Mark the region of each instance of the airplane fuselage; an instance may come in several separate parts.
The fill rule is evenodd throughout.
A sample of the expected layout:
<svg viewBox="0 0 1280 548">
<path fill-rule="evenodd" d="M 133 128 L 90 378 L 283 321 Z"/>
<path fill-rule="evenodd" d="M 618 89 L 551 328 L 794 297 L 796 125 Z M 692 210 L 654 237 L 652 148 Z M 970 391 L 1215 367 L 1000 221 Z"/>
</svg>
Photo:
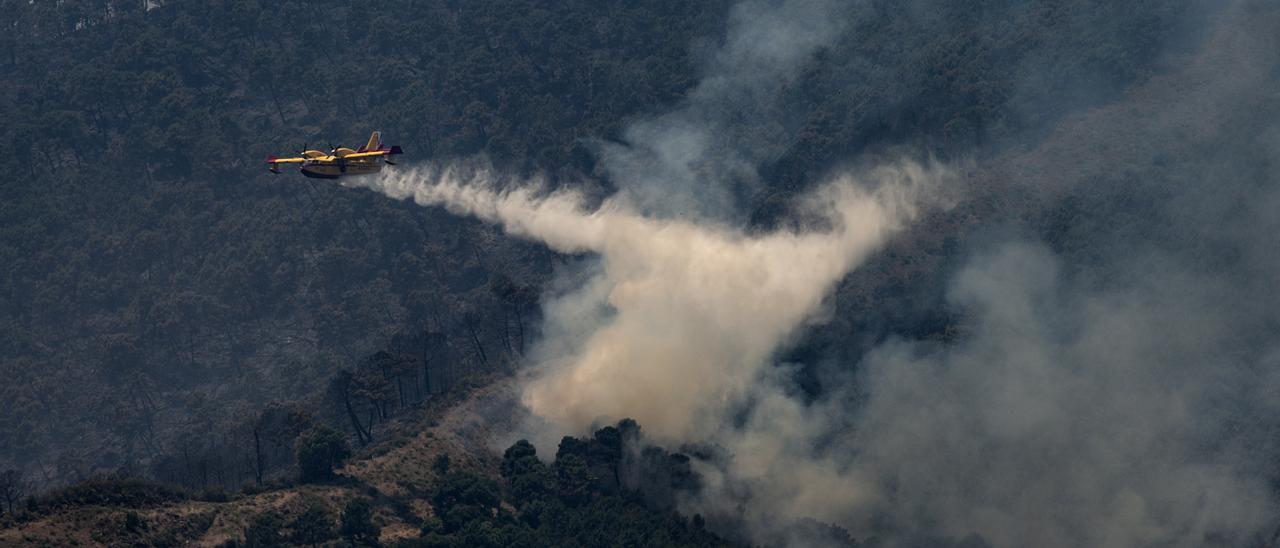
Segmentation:
<svg viewBox="0 0 1280 548">
<path fill-rule="evenodd" d="M 336 179 L 342 176 L 370 174 L 380 172 L 383 162 L 378 158 L 369 158 L 371 159 L 351 160 L 343 162 L 323 160 L 306 160 L 301 166 L 300 170 L 303 175 L 311 178 Z"/>
<path fill-rule="evenodd" d="M 272 173 L 281 174 L 281 165 L 297 165 L 304 176 L 312 178 L 335 179 L 349 175 L 361 175 L 378 173 L 384 165 L 396 165 L 387 156 L 403 154 L 399 146 L 382 147 L 380 132 L 374 131 L 371 135 L 368 143 L 357 150 L 345 147 L 332 147 L 328 154 L 319 150 L 303 150 L 298 157 L 280 158 L 273 156 L 267 156 L 267 167 Z"/>
</svg>

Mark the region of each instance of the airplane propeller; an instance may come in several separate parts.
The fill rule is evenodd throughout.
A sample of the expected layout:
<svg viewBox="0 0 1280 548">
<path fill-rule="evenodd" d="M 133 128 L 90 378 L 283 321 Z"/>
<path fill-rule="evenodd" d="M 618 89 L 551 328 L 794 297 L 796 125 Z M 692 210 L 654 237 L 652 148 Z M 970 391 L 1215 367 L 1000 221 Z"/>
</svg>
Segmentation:
<svg viewBox="0 0 1280 548">
<path fill-rule="evenodd" d="M 330 149 L 331 149 L 330 156 L 335 157 L 337 165 L 338 165 L 340 172 L 346 173 L 347 168 L 347 162 L 345 158 L 337 155 L 337 151 L 342 145 L 335 146 L 331 143 L 329 143 Z"/>
</svg>

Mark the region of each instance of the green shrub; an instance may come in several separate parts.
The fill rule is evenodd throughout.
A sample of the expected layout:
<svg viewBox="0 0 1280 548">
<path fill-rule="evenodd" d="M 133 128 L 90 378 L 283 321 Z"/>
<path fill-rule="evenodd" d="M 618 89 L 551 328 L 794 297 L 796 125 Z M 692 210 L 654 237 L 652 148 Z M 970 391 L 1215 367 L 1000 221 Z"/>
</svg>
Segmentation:
<svg viewBox="0 0 1280 548">
<path fill-rule="evenodd" d="M 271 510 L 258 515 L 254 519 L 244 531 L 246 548 L 267 548 L 284 546 L 284 539 L 281 533 L 283 526 L 280 516 Z"/>
<path fill-rule="evenodd" d="M 350 456 L 350 450 L 343 435 L 339 432 L 325 425 L 320 424 L 312 427 L 299 436 L 295 448 L 300 473 L 299 478 L 303 483 L 327 480 L 332 478 L 334 469 Z"/>
<path fill-rule="evenodd" d="M 450 457 L 446 454 L 441 453 L 435 457 L 432 463 L 432 470 L 439 475 L 443 475 L 448 472 L 450 465 Z"/>
<path fill-rule="evenodd" d="M 341 535 L 353 543 L 371 545 L 376 544 L 379 530 L 372 522 L 372 506 L 369 500 L 361 498 L 351 500 L 344 508 L 341 515 Z"/>
<path fill-rule="evenodd" d="M 124 523 L 126 531 L 132 533 L 136 533 L 146 528 L 146 524 L 145 523 L 136 511 L 130 511 L 126 513 Z"/>
<path fill-rule="evenodd" d="M 142 507 L 184 500 L 188 497 L 182 489 L 172 486 L 151 482 L 136 478 L 119 478 L 103 476 L 89 479 L 53 492 L 39 500 L 31 496 L 27 502 L 29 510 L 34 511 L 45 504 L 56 507 L 64 506 L 109 505 L 128 507 Z"/>
<path fill-rule="evenodd" d="M 316 545 L 338 537 L 328 510 L 320 504 L 313 504 L 289 525 L 292 530 L 290 541 L 296 544 L 309 545 Z"/>
</svg>

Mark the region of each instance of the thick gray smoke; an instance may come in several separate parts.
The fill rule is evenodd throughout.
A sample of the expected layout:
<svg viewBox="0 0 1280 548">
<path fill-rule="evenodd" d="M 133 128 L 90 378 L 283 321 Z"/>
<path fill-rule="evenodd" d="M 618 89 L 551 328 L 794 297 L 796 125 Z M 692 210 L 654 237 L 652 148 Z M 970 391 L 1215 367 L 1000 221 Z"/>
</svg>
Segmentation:
<svg viewBox="0 0 1280 548">
<path fill-rule="evenodd" d="M 1152 276 L 1135 286 L 1100 289 L 1066 274 L 1059 260 L 1041 246 L 1007 242 L 977 256 L 954 280 L 949 299 L 973 316 L 966 342 L 951 348 L 927 348 L 907 343 L 886 345 L 867 358 L 861 379 L 868 397 L 847 448 L 859 451 L 851 469 L 875 485 L 876 506 L 900 523 L 933 523 L 944 534 L 959 536 L 975 530 L 998 546 L 1108 546 L 1197 545 L 1214 537 L 1235 544 L 1246 539 L 1230 535 L 1252 531 L 1269 516 L 1267 486 L 1245 470 L 1249 459 L 1224 431 L 1241 407 L 1257 406 L 1276 396 L 1274 380 L 1259 375 L 1231 354 L 1236 320 L 1218 299 L 1229 294 L 1209 280 L 1177 273 Z M 1146 257 L 1154 265 L 1177 266 Z"/>
<path fill-rule="evenodd" d="M 1180 59 L 1179 69 L 1132 89 L 1127 100 L 1070 118 L 1041 146 L 993 170 L 1018 177 L 1010 191 L 1031 189 L 1051 213 L 1069 212 L 1085 253 L 1062 251 L 1078 262 L 1069 264 L 1039 242 L 1009 241 L 983 246 L 952 281 L 948 298 L 969 317 L 964 342 L 944 349 L 904 342 L 883 347 L 866 358 L 859 381 L 865 397 L 848 444 L 850 473 L 871 480 L 879 517 L 900 524 L 927 524 L 950 536 L 976 531 L 998 546 L 1246 545 L 1253 533 L 1271 534 L 1276 510 L 1268 478 L 1274 477 L 1276 410 L 1280 395 L 1277 278 L 1280 273 L 1275 234 L 1280 175 L 1273 160 L 1280 151 L 1280 111 L 1272 93 L 1276 65 L 1276 17 L 1239 9 L 1226 11 L 1198 54 Z"/>
<path fill-rule="evenodd" d="M 754 185 L 755 167 L 779 145 L 754 130 L 784 127 L 767 108 L 795 65 L 839 33 L 822 2 L 745 3 L 737 8 L 724 48 L 709 65 L 707 79 L 674 112 L 632 125 L 624 143 L 603 147 L 604 166 L 624 192 L 589 212 L 571 192 L 499 191 L 483 171 L 420 170 L 360 183 L 380 192 L 478 217 L 563 252 L 597 254 L 599 262 L 562 295 L 545 304 L 546 327 L 521 396 L 534 415 L 563 432 L 583 432 L 592 425 L 631 416 L 661 441 L 706 443 L 721 450 L 698 465 L 708 485 L 684 510 L 703 513 L 711 526 L 733 524 L 760 542 L 813 542 L 778 532 L 795 519 L 810 517 L 903 544 L 978 534 L 995 546 L 1240 545 L 1270 534 L 1276 509 L 1271 488 L 1280 429 L 1279 256 L 1275 235 L 1280 232 L 1280 103 L 1275 96 L 1277 10 L 1227 10 L 1197 54 L 1175 59 L 1177 68 L 1143 83 L 1114 104 L 1070 116 L 1034 148 L 990 154 L 969 178 L 967 199 L 1015 203 L 1011 228 L 970 238 L 968 258 L 948 282 L 947 302 L 963 316 L 956 343 L 900 340 L 882 345 L 827 383 L 816 402 L 796 398 L 791 366 L 773 363 L 775 353 L 819 314 L 835 283 L 920 215 L 921 204 L 934 204 L 945 170 L 904 163 L 834 179 L 809 198 L 808 212 L 830 226 L 752 236 L 728 225 L 741 184 Z M 1040 241 L 1039 235 L 1065 235 L 1067 244 Z M 1044 228 L 1064 216 L 1066 227 Z M 746 118 L 751 132 L 734 130 Z"/>
</svg>

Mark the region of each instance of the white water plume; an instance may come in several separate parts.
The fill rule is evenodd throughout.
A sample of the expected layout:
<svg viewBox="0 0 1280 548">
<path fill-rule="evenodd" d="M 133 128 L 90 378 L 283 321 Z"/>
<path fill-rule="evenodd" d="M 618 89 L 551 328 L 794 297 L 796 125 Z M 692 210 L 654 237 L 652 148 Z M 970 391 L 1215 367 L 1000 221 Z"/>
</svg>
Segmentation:
<svg viewBox="0 0 1280 548">
<path fill-rule="evenodd" d="M 633 417 L 660 440 L 681 441 L 708 435 L 720 426 L 724 413 L 747 392 L 776 349 L 817 311 L 833 285 L 916 214 L 920 190 L 944 174 L 940 169 L 905 163 L 873 170 L 864 177 L 841 176 L 810 195 L 802 206 L 830 226 L 803 232 L 785 230 L 754 236 L 723 226 L 640 215 L 623 200 L 607 200 L 593 211 L 584 210 L 580 196 L 570 191 L 543 192 L 534 184 L 498 192 L 491 172 L 448 169 L 419 169 L 357 183 L 391 197 L 432 205 L 501 225 L 508 233 L 542 242 L 559 253 L 598 253 L 602 264 L 595 278 L 560 300 L 597 301 L 608 314 L 584 319 L 579 311 L 592 307 L 546 305 L 549 338 L 541 342 L 522 398 L 533 413 L 566 431 L 582 431 L 595 423 Z"/>
</svg>

